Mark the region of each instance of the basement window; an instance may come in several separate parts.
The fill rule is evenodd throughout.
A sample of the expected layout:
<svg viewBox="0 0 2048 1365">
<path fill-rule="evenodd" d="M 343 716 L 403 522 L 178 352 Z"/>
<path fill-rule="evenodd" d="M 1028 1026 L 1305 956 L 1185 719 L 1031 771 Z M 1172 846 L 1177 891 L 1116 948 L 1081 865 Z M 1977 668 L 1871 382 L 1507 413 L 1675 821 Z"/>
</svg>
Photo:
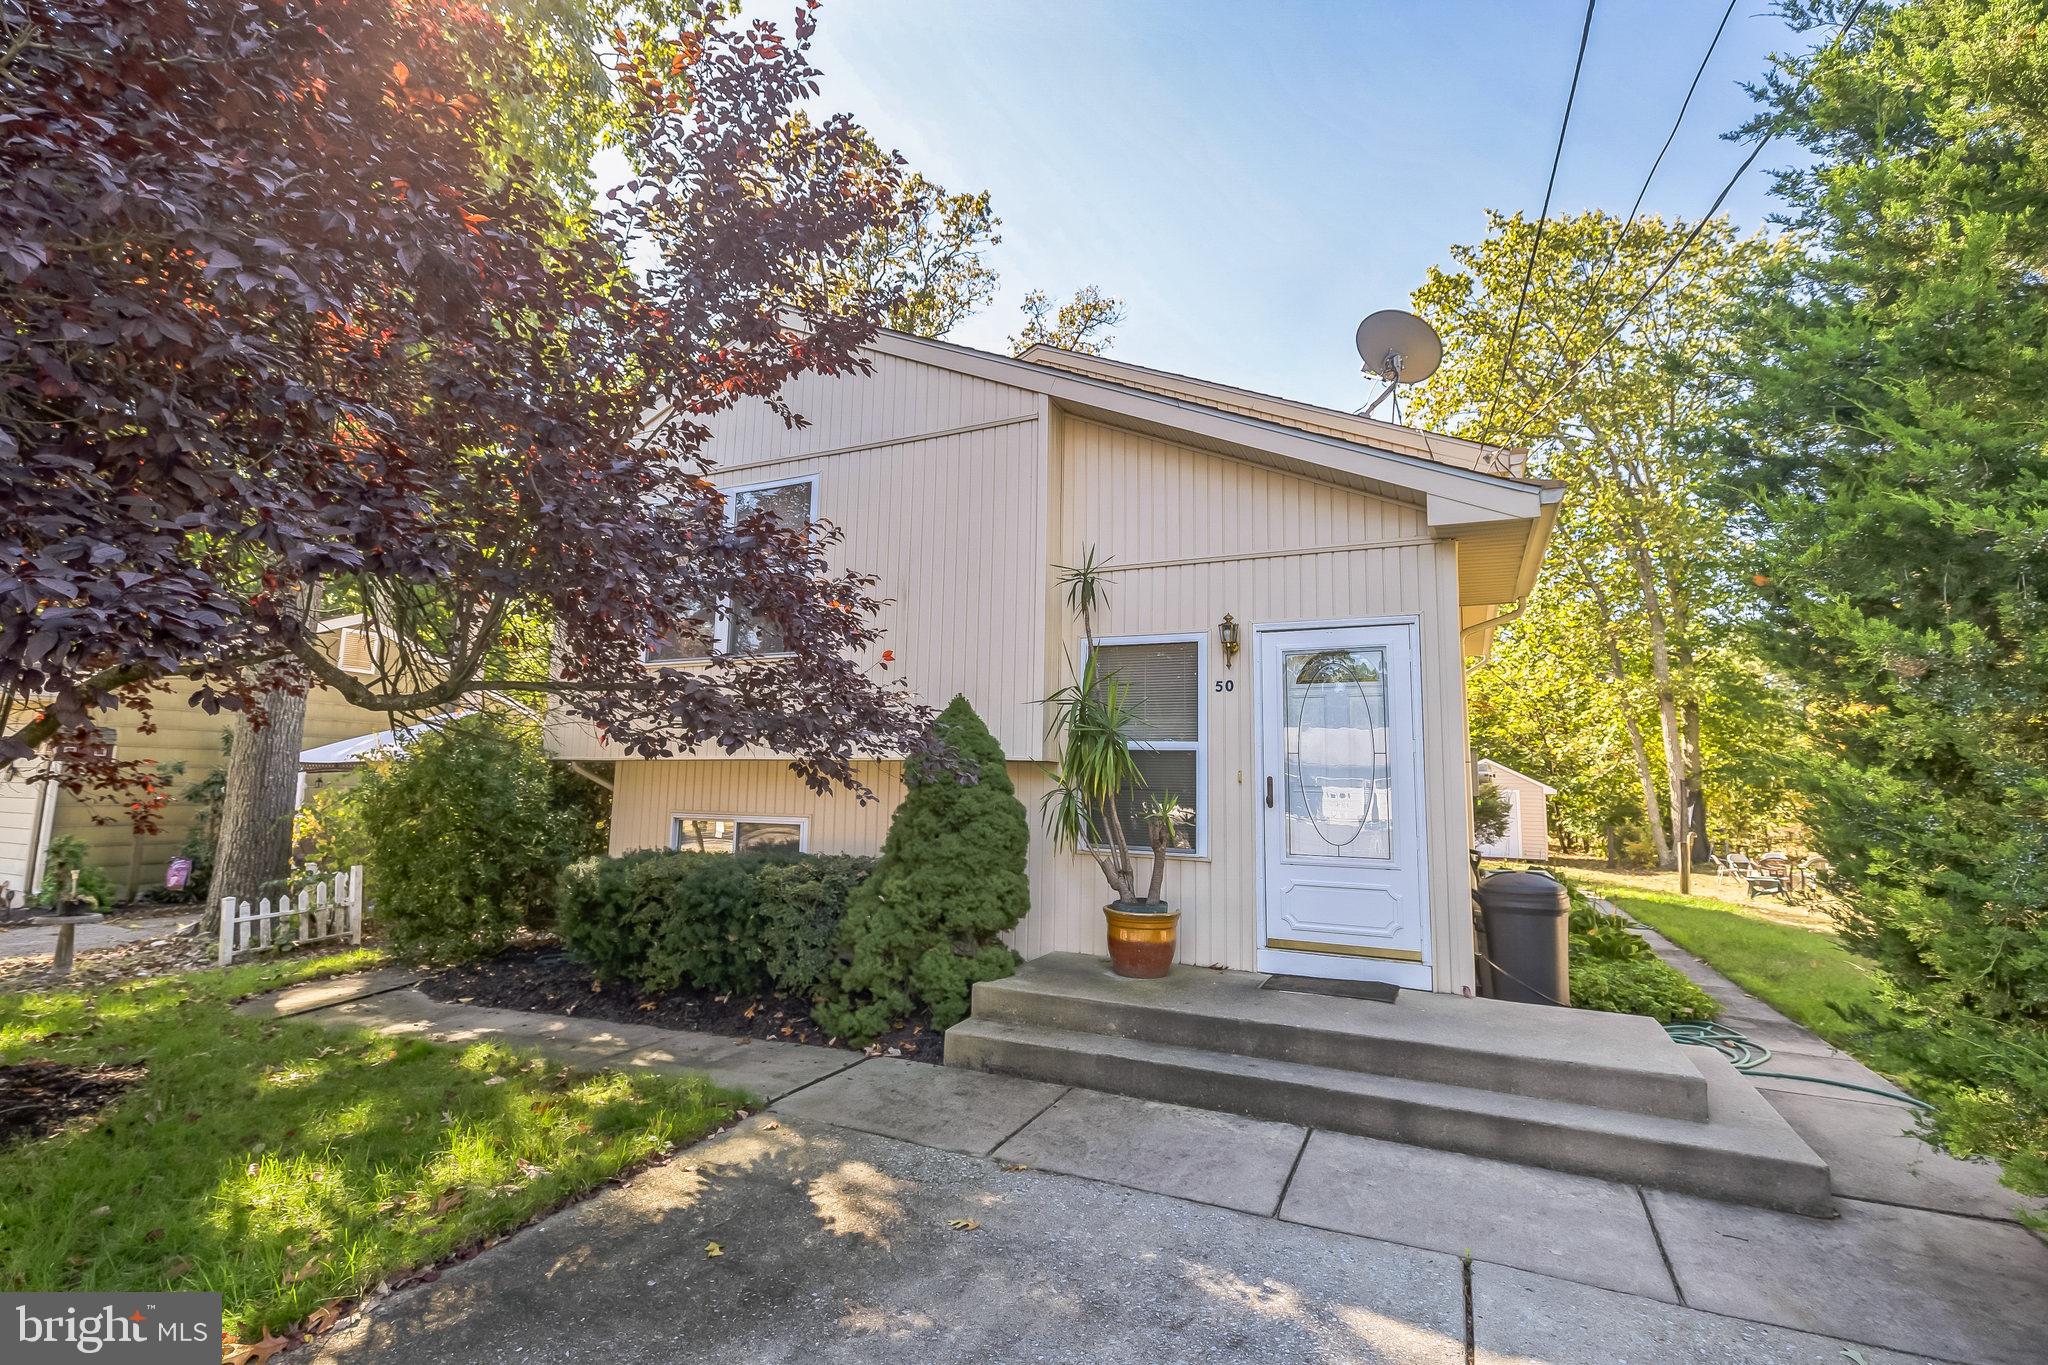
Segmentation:
<svg viewBox="0 0 2048 1365">
<path fill-rule="evenodd" d="M 1171 795 L 1194 816 L 1183 824 L 1169 851 L 1188 856 L 1206 856 L 1206 709 L 1204 702 L 1207 636 L 1193 634 L 1114 638 L 1097 641 L 1093 656 L 1100 674 L 1117 678 L 1135 718 L 1130 749 L 1143 785 L 1128 788 L 1115 798 L 1116 815 L 1134 855 L 1149 848 L 1140 809 L 1151 799 Z"/>
<path fill-rule="evenodd" d="M 730 817 L 679 814 L 672 817 L 669 844 L 670 850 L 729 854 L 742 853 L 801 852 L 807 848 L 807 822 L 804 818 Z"/>
</svg>

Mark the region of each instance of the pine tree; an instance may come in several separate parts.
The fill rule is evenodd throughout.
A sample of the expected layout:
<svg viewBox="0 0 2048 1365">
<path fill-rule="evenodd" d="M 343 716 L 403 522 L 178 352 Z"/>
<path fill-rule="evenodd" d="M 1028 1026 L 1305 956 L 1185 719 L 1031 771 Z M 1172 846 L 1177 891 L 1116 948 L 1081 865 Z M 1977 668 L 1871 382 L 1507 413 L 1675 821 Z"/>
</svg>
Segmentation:
<svg viewBox="0 0 2048 1365">
<path fill-rule="evenodd" d="M 1953 1150 L 2000 1157 L 2014 1186 L 2048 1190 L 2048 715 L 2048 209 L 2048 8 L 2038 0 L 1922 0 L 1875 13 L 1832 50 L 1785 66 L 1762 90 L 1768 123 L 1801 142 L 1815 160 L 1778 183 L 1805 250 L 1785 261 L 1755 294 L 1750 349 L 1760 358 L 1738 442 L 1759 550 L 1766 642 L 1803 689 L 1822 741 L 1815 763 L 1795 766 L 1819 844 L 1840 871 L 1849 937 L 1881 962 L 1916 1012 L 1941 1135 Z M 1799 4 L 1792 13 L 1818 26 L 1838 18 L 1828 4 Z"/>
<path fill-rule="evenodd" d="M 903 766 L 907 794 L 896 812 L 875 872 L 850 899 L 842 931 L 842 963 L 837 994 L 816 1011 L 821 1025 L 854 1041 L 867 1042 L 921 1006 L 929 1007 L 935 1027 L 943 1029 L 965 1017 L 973 982 L 1008 976 L 1019 959 L 997 936 L 1016 925 L 1030 907 L 1026 863 L 1030 824 L 1008 774 L 1000 747 L 964 696 L 956 696 L 935 723 L 936 733 L 968 771 L 964 774 L 933 761 L 914 757 Z"/>
</svg>

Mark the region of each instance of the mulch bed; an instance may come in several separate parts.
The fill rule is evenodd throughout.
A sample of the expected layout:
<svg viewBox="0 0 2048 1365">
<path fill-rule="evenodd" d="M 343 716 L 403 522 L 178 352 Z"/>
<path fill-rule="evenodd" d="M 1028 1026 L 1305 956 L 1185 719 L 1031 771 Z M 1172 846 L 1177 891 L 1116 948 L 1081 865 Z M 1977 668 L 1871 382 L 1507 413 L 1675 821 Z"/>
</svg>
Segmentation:
<svg viewBox="0 0 2048 1365">
<path fill-rule="evenodd" d="M 87 1068 L 42 1061 L 0 1065 L 0 1145 L 45 1137 L 65 1126 L 95 1114 L 146 1075 L 144 1067 L 103 1065 Z"/>
<path fill-rule="evenodd" d="M 808 1001 L 776 994 L 718 996 L 687 988 L 661 994 L 643 992 L 626 983 L 598 983 L 591 972 L 557 948 L 514 948 L 494 958 L 443 969 L 420 980 L 419 989 L 437 1000 L 757 1039 L 776 1039 L 812 1045 L 849 1047 L 844 1041 L 825 1032 L 810 1017 Z M 943 1035 L 933 1030 L 926 1016 L 911 1019 L 883 1036 L 866 1052 L 935 1063 L 943 1062 Z"/>
</svg>

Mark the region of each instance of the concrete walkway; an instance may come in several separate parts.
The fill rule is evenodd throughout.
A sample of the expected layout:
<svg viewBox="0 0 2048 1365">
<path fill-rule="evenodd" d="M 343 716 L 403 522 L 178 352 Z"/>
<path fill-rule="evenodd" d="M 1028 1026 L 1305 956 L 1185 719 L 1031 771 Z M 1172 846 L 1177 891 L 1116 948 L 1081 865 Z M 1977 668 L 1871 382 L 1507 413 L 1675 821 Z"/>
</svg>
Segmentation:
<svg viewBox="0 0 2048 1365">
<path fill-rule="evenodd" d="M 181 918 L 161 917 L 136 921 L 132 923 L 103 922 L 75 926 L 74 952 L 82 954 L 99 949 L 171 937 L 191 921 L 191 916 Z M 61 928 L 57 926 L 18 926 L 0 929 L 0 958 L 23 957 L 51 957 Z"/>
<path fill-rule="evenodd" d="M 431 1002 L 394 973 L 300 987 L 243 1008 L 455 1041 L 491 1037 L 584 1064 L 702 1071 L 772 1102 L 767 1113 L 375 1307 L 309 1349 L 314 1360 L 358 1362 L 781 1360 L 1319 1360 L 1527 1362 L 1951 1362 L 2033 1365 L 2048 1317 L 2048 1250 L 1969 1168 L 1958 1174 L 1916 1155 L 1917 1176 L 1900 1175 L 1884 1103 L 1865 1104 L 1863 1146 L 1851 1126 L 1829 1130 L 1870 1169 L 1845 1162 L 1840 1220 L 1813 1220 L 1477 1158 L 915 1062 Z M 1858 1196 L 1867 1179 L 1920 1202 Z"/>
</svg>

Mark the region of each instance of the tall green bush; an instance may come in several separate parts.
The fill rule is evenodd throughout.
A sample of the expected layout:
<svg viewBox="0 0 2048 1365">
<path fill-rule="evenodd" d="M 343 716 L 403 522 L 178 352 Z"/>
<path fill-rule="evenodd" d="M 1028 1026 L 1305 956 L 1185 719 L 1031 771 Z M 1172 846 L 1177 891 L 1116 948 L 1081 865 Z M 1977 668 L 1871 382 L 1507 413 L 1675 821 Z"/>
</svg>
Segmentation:
<svg viewBox="0 0 2048 1365">
<path fill-rule="evenodd" d="M 851 898 L 841 936 L 842 963 L 835 992 L 814 1013 L 822 1027 L 853 1040 L 866 1042 L 921 1006 L 929 1007 L 935 1027 L 944 1028 L 966 1016 L 973 982 L 1010 975 L 1018 958 L 997 939 L 1029 910 L 1026 858 L 1029 821 L 1006 770 L 1003 752 L 965 698 L 957 695 L 934 724 L 937 736 L 969 772 L 914 757 L 903 765 L 907 794 L 897 810 L 874 873 Z"/>
<path fill-rule="evenodd" d="M 574 859 L 594 852 L 599 835 L 580 796 L 569 793 L 567 784 L 583 780 L 550 764 L 541 749 L 536 725 L 480 714 L 415 738 L 402 756 L 370 765 L 348 803 L 360 820 L 368 851 L 366 874 L 377 916 L 403 955 L 446 960 L 490 954 L 503 948 L 517 928 L 547 923 L 562 873 Z"/>
</svg>

